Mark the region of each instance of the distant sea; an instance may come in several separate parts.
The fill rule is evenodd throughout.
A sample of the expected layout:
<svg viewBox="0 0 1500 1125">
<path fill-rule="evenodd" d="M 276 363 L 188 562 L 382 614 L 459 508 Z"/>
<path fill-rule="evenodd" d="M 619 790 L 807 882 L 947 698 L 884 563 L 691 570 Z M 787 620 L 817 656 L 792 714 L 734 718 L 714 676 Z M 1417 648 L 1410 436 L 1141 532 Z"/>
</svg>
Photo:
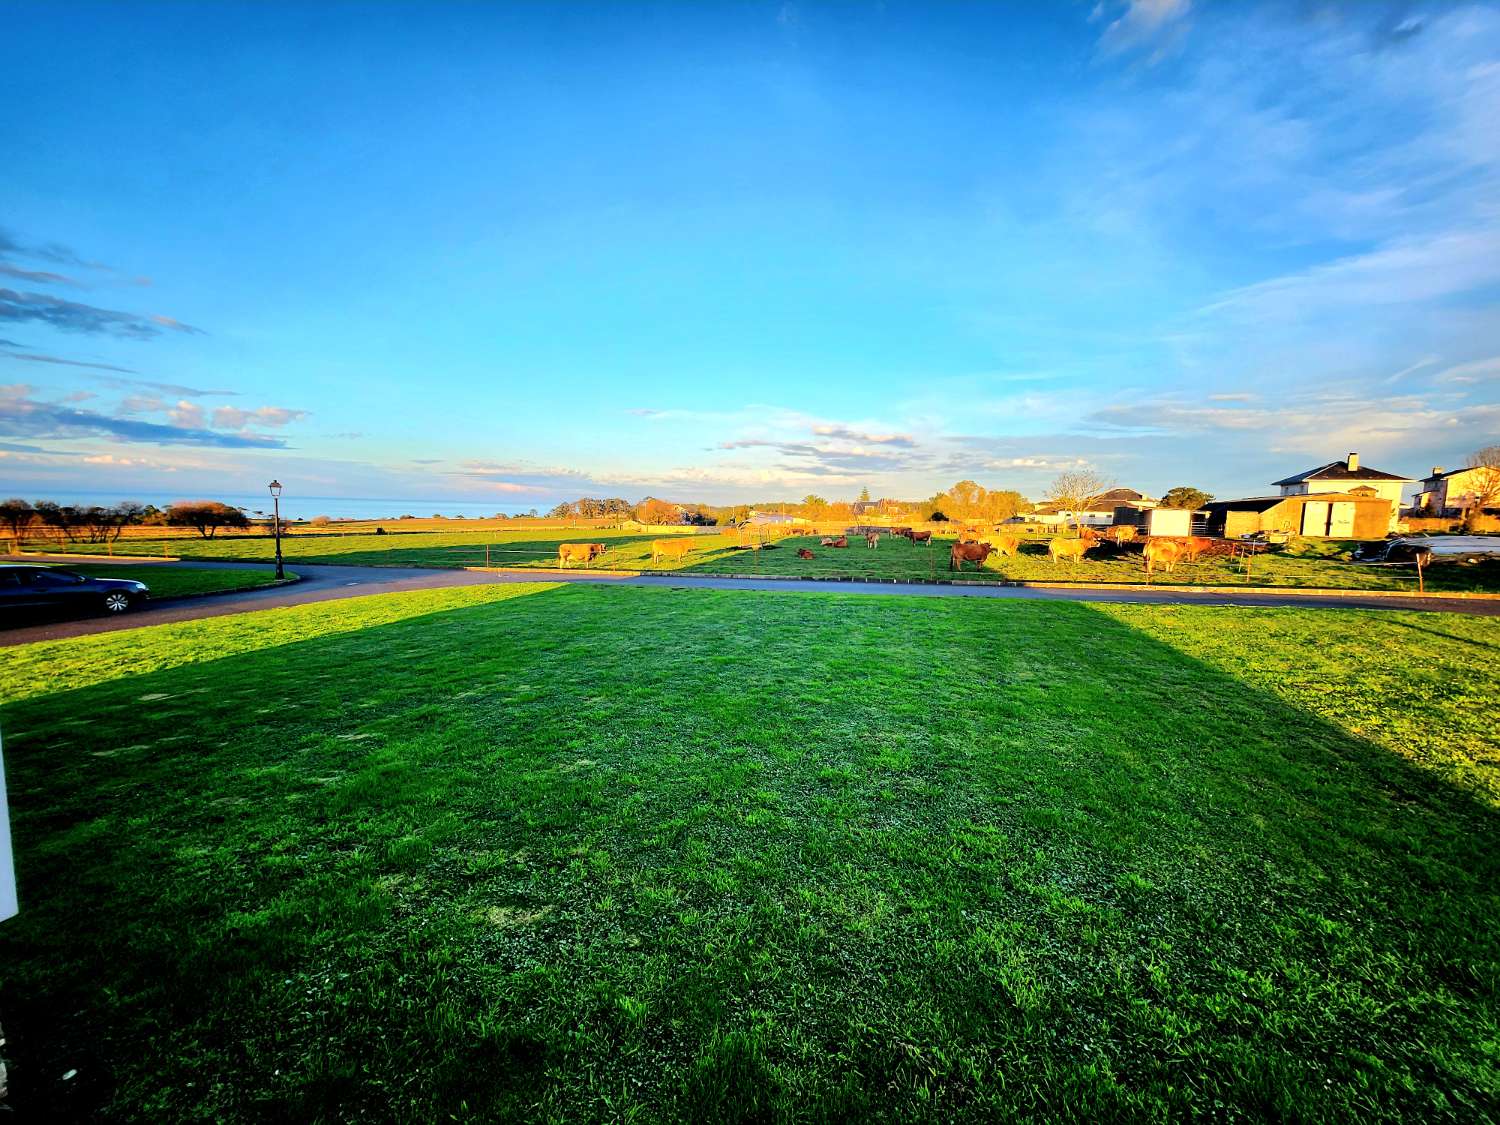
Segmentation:
<svg viewBox="0 0 1500 1125">
<path fill-rule="evenodd" d="M 491 517 L 501 510 L 513 515 L 526 509 L 507 510 L 490 501 L 463 501 L 448 499 L 408 499 L 299 496 L 288 490 L 281 496 L 281 511 L 285 518 L 297 520 L 323 515 L 333 518 L 395 519 L 404 514 L 420 517 L 462 515 L 467 518 Z M 212 492 L 173 493 L 151 492 L 62 492 L 46 489 L 33 496 L 21 488 L 20 493 L 30 500 L 51 500 L 60 504 L 83 506 L 102 505 L 107 506 L 129 500 L 164 507 L 179 501 L 206 499 L 217 500 L 246 509 L 250 513 L 271 511 L 270 494 L 227 494 Z M 5 495 L 18 491 L 12 488 Z"/>
</svg>

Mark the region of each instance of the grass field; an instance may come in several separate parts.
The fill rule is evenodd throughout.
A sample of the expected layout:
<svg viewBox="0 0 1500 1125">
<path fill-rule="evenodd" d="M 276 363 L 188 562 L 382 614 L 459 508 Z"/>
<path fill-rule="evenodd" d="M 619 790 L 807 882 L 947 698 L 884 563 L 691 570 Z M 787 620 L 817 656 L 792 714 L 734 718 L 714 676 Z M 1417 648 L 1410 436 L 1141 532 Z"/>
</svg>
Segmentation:
<svg viewBox="0 0 1500 1125">
<path fill-rule="evenodd" d="M 695 551 L 680 560 L 650 558 L 652 535 L 609 530 L 549 531 L 292 536 L 283 541 L 285 558 L 312 563 L 438 567 L 493 566 L 555 569 L 558 542 L 604 542 L 608 550 L 593 565 L 600 568 L 701 571 L 718 573 L 872 577 L 890 579 L 948 578 L 948 540 L 938 539 L 929 547 L 887 538 L 873 551 L 857 540 L 847 549 L 823 549 L 816 538 L 788 538 L 769 551 L 737 550 L 734 535 L 699 535 Z M 1410 569 L 1361 566 L 1343 561 L 1352 542 L 1307 540 L 1290 550 L 1269 553 L 1254 560 L 1247 575 L 1238 562 L 1224 557 L 1206 557 L 1152 578 L 1157 584 L 1252 585 L 1399 590 L 1416 591 L 1415 573 Z M 992 557 L 981 570 L 966 569 L 969 579 L 1135 583 L 1146 580 L 1139 554 L 1114 554 L 1100 547 L 1078 564 L 1053 563 L 1042 539 L 1024 544 L 1019 557 Z M 166 546 L 180 558 L 269 560 L 272 556 L 272 540 L 237 537 L 211 540 L 174 540 Z M 1500 562 L 1470 567 L 1436 566 L 1427 573 L 1427 587 L 1434 590 L 1500 591 Z M 133 549 L 155 554 L 164 544 L 134 543 Z M 815 552 L 813 561 L 797 559 L 796 549 L 805 545 Z"/>
<path fill-rule="evenodd" d="M 22 646 L 0 652 L 1 691 L 23 913 L 0 927 L 0 1002 L 20 1119 L 430 1120 L 1162 1120 L 1487 1121 L 1500 1106 L 1500 744 L 1494 720 L 1500 621 L 1459 616 L 564 587 L 537 584 L 390 595 Z"/>
<path fill-rule="evenodd" d="M 131 579 L 143 582 L 148 586 L 152 599 L 158 599 L 254 589 L 276 583 L 274 571 L 220 570 L 164 567 L 147 564 L 136 566 L 117 564 L 76 565 L 70 564 L 61 568 L 94 577 Z M 288 571 L 288 578 L 296 577 Z"/>
</svg>

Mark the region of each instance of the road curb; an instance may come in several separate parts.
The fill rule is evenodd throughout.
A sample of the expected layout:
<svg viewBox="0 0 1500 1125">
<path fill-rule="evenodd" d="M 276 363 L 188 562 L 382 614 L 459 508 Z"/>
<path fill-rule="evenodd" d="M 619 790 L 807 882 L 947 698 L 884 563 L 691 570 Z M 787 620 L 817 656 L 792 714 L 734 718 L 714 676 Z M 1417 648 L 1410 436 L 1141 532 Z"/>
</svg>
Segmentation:
<svg viewBox="0 0 1500 1125">
<path fill-rule="evenodd" d="M 168 563 L 185 561 L 182 557 L 155 555 L 148 556 L 70 552 L 53 553 L 49 552 L 22 552 L 0 556 L 0 562 L 6 559 L 39 558 L 50 560 L 64 559 L 84 561 L 95 560 L 115 562 Z"/>
<path fill-rule="evenodd" d="M 890 578 L 847 575 L 826 576 L 711 572 L 612 570 L 597 568 L 592 570 L 562 570 L 564 574 L 585 573 L 624 578 L 701 578 L 752 581 L 774 581 L 892 585 L 1020 588 L 1077 591 L 1183 593 L 1222 595 L 1258 595 L 1326 598 L 1330 597 L 1455 600 L 1500 600 L 1500 593 L 1459 591 L 1429 592 L 1285 586 L 1219 586 L 1166 584 L 1055 582 L 1012 579 L 991 580 L 923 578 Z M 470 566 L 462 568 L 469 571 L 525 575 L 559 573 L 558 568 L 495 567 Z"/>
<path fill-rule="evenodd" d="M 295 574 L 289 577 L 263 584 L 222 590 L 204 591 L 196 593 L 149 599 L 151 605 L 172 605 L 183 602 L 189 602 L 199 599 L 257 592 L 287 587 L 298 584 L 305 580 L 305 575 Z"/>
</svg>

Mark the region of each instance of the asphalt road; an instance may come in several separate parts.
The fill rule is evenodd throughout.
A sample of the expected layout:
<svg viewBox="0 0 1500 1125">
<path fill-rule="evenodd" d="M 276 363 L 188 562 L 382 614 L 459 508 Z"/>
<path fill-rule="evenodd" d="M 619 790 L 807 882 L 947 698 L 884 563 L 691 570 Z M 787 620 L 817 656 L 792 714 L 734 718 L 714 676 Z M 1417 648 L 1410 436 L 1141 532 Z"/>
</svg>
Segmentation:
<svg viewBox="0 0 1500 1125">
<path fill-rule="evenodd" d="M 0 647 L 25 643 L 381 593 L 472 585 L 541 581 L 593 582 L 631 586 L 933 597 L 955 597 L 1226 606 L 1410 610 L 1500 617 L 1500 600 L 1460 600 L 1413 597 L 1389 598 L 1193 592 L 1163 588 L 1152 590 L 1065 590 L 1028 587 L 955 586 L 698 577 L 683 575 L 626 578 L 603 571 L 567 573 L 541 569 L 532 574 L 500 574 L 474 571 L 325 565 L 297 563 L 293 570 L 302 580 L 290 586 L 163 601 L 121 617 L 103 617 L 47 622 L 0 630 Z M 267 570 L 265 563 L 147 563 L 154 567 Z M 51 561 L 38 556 L 28 556 L 28 561 Z"/>
</svg>

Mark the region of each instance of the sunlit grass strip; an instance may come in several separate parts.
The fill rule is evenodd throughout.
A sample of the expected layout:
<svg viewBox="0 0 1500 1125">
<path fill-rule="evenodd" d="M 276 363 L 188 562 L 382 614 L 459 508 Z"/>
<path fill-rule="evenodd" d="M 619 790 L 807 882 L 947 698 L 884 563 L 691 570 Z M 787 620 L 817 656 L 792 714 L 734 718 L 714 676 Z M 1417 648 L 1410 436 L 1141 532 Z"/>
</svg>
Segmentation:
<svg viewBox="0 0 1500 1125">
<path fill-rule="evenodd" d="M 0 648 L 0 702 L 10 702 L 38 695 L 77 689 L 120 677 L 135 676 L 185 664 L 200 663 L 333 634 L 359 631 L 419 616 L 526 596 L 552 588 L 548 583 L 512 583 L 360 597 L 263 610 L 201 620 L 147 626 L 118 633 L 107 633 Z"/>
</svg>

